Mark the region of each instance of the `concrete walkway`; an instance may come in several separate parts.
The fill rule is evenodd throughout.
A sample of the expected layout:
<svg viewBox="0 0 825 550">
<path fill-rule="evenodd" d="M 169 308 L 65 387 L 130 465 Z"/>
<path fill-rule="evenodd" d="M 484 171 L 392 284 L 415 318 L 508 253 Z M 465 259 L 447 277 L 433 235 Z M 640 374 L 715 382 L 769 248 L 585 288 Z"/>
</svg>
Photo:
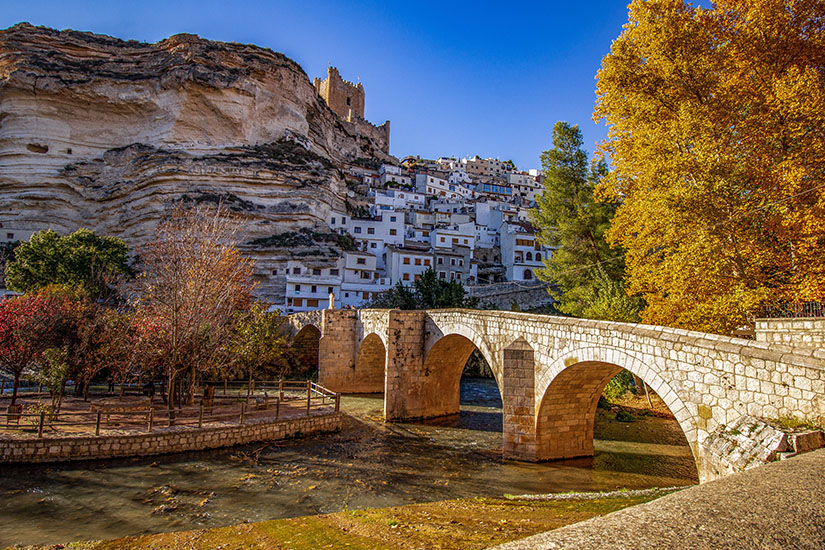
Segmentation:
<svg viewBox="0 0 825 550">
<path fill-rule="evenodd" d="M 692 549 L 825 549 L 825 449 L 823 449 L 677 492 L 654 501 L 497 547 L 501 550 L 552 549 Z"/>
</svg>

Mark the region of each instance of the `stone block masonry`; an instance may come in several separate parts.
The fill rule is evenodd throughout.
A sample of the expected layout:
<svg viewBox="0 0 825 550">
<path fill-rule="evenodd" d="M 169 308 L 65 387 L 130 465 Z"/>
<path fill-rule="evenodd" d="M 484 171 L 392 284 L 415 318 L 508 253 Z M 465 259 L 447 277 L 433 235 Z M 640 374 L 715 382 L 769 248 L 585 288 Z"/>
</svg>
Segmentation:
<svg viewBox="0 0 825 550">
<path fill-rule="evenodd" d="M 825 318 L 769 318 L 767 319 L 757 319 L 755 323 L 755 332 L 757 341 L 790 345 L 825 348 Z"/>
<path fill-rule="evenodd" d="M 338 431 L 342 425 L 342 413 L 330 413 L 322 415 L 273 421 L 264 420 L 243 425 L 230 425 L 198 429 L 189 427 L 165 428 L 151 433 L 74 437 L 47 437 L 35 439 L 6 437 L 0 439 L 0 463 L 55 462 L 145 456 L 204 450 L 286 438 L 301 435 Z"/>
<path fill-rule="evenodd" d="M 385 421 L 401 421 L 459 413 L 459 379 L 468 356 L 476 348 L 488 362 L 502 393 L 504 413 L 502 451 L 507 457 L 538 461 L 593 456 L 593 426 L 598 399 L 609 380 L 623 368 L 641 378 L 663 399 L 681 427 L 694 456 L 700 480 L 714 479 L 723 470 L 712 453 L 713 435 L 745 415 L 767 419 L 792 418 L 817 423 L 825 419 L 825 350 L 822 346 L 747 340 L 664 327 L 556 317 L 513 312 L 450 309 L 421 311 L 371 310 L 325 312 L 321 341 L 319 383 L 345 393 L 365 380 L 373 380 L 385 351 Z"/>
</svg>

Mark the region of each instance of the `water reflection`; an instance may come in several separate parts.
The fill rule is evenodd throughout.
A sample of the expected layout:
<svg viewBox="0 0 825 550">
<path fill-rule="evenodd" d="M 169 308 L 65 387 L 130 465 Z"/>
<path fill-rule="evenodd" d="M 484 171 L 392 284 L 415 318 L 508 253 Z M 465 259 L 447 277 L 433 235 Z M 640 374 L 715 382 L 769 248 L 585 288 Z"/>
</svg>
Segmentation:
<svg viewBox="0 0 825 550">
<path fill-rule="evenodd" d="M 66 542 L 79 539 L 96 539 L 164 531 L 218 526 L 242 522 L 338 511 L 346 507 L 352 509 L 466 497 L 578 490 L 601 490 L 689 484 L 695 482 L 695 468 L 687 448 L 639 443 L 597 442 L 595 458 L 561 463 L 530 464 L 501 460 L 501 402 L 493 381 L 463 380 L 461 413 L 449 418 L 406 424 L 385 424 L 379 421 L 382 407 L 381 396 L 345 397 L 343 409 L 355 415 L 341 433 L 268 444 L 151 458 L 112 460 L 78 464 L 4 467 L 0 476 L 0 545 Z"/>
</svg>

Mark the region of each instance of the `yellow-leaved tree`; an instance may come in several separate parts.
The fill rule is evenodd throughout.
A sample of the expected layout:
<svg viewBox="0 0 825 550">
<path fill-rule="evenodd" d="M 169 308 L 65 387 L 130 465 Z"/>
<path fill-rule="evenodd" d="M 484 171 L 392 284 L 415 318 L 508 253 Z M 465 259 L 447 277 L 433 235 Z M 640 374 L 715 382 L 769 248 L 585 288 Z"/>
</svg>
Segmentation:
<svg viewBox="0 0 825 550">
<path fill-rule="evenodd" d="M 599 192 L 620 203 L 607 240 L 626 249 L 628 292 L 642 294 L 647 304 L 641 315 L 644 322 L 724 333 L 741 324 L 765 302 L 821 300 L 825 297 L 825 7 L 823 0 L 719 0 L 709 9 L 696 8 L 679 0 L 634 0 L 629 7 L 629 21 L 605 58 L 598 74 L 598 98 L 594 118 L 608 123 L 608 138 L 602 147 L 611 162 L 611 173 L 602 181 Z"/>
</svg>

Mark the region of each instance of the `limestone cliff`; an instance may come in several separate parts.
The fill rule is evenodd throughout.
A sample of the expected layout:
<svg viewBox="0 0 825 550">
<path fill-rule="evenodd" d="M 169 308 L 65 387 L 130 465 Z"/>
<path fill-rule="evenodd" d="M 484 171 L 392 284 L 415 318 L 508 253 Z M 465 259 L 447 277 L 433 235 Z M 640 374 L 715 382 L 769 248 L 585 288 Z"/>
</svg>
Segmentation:
<svg viewBox="0 0 825 550">
<path fill-rule="evenodd" d="M 307 246 L 285 247 L 277 235 L 305 230 L 302 234 L 327 235 L 326 220 L 331 209 L 343 211 L 346 191 L 342 169 L 349 163 L 376 159 L 394 161 L 370 138 L 352 133 L 328 107 L 298 64 L 281 54 L 257 46 L 209 41 L 193 35 L 177 35 L 154 44 L 125 41 L 106 36 L 20 24 L 0 32 L 0 222 L 4 231 L 53 229 L 64 232 L 83 227 L 124 238 L 132 247 L 148 239 L 156 223 L 177 201 L 222 202 L 239 215 L 244 249 L 257 260 L 265 294 L 275 297 L 281 285 L 266 276 L 291 254 L 318 261 L 338 253 L 342 244 L 333 237 L 304 241 Z"/>
</svg>

